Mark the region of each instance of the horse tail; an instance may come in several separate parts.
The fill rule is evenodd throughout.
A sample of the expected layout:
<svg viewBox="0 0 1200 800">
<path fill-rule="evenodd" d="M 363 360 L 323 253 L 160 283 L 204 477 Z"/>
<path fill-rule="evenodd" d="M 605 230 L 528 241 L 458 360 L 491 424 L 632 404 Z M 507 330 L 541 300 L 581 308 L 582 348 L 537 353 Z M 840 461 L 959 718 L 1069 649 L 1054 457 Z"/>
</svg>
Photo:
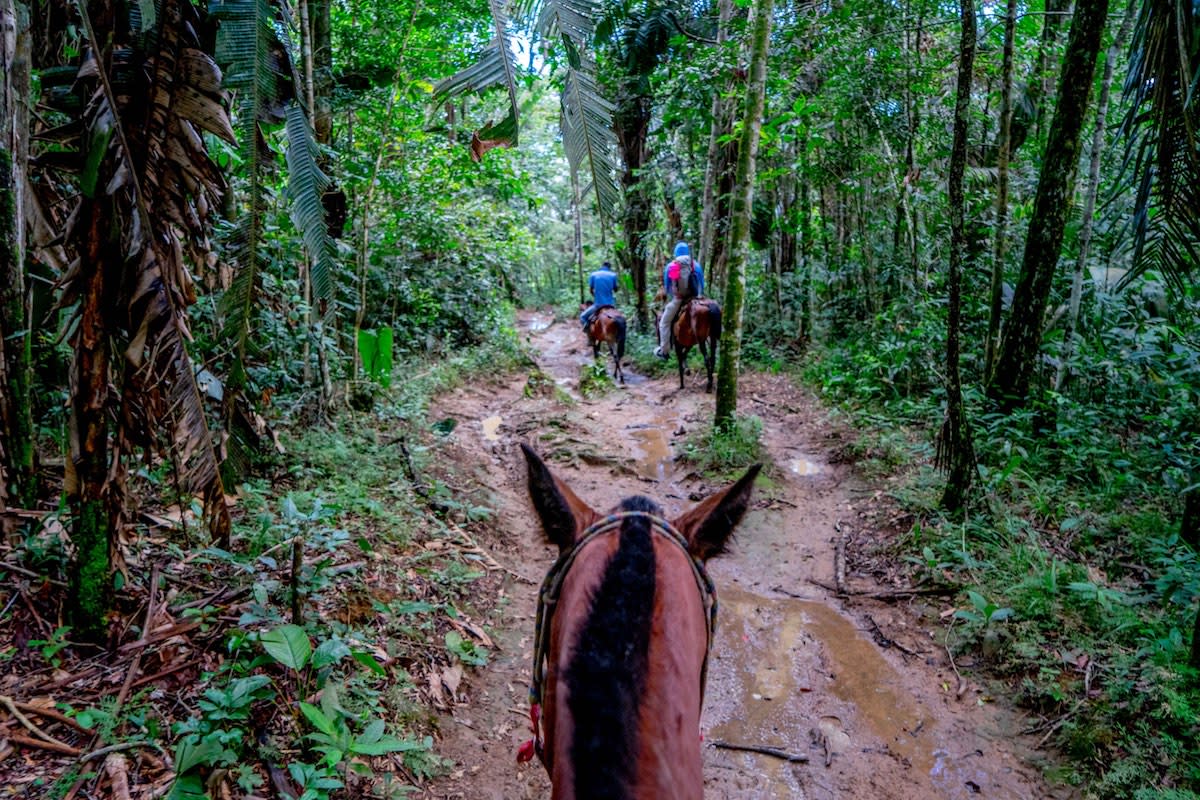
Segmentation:
<svg viewBox="0 0 1200 800">
<path fill-rule="evenodd" d="M 715 358 L 717 345 L 720 339 L 722 332 L 722 312 L 720 306 L 714 302 L 709 302 L 708 307 L 710 318 L 710 340 L 712 343 L 712 350 Z"/>
<path fill-rule="evenodd" d="M 574 773 L 575 797 L 581 800 L 614 800 L 628 797 L 637 772 L 639 713 L 638 703 L 645 687 L 656 587 L 656 569 L 652 536 L 647 518 L 633 515 L 622 522 L 618 549 L 611 558 L 593 596 L 591 610 L 577 640 L 574 654 L 565 672 L 569 708 L 574 727 L 570 756 Z M 644 497 L 632 497 L 621 503 L 621 510 L 662 513 L 656 504 Z"/>
<path fill-rule="evenodd" d="M 619 363 L 624 356 L 626 341 L 626 320 L 623 315 L 615 319 L 614 323 L 616 331 L 616 339 L 617 351 L 616 356 Z"/>
</svg>

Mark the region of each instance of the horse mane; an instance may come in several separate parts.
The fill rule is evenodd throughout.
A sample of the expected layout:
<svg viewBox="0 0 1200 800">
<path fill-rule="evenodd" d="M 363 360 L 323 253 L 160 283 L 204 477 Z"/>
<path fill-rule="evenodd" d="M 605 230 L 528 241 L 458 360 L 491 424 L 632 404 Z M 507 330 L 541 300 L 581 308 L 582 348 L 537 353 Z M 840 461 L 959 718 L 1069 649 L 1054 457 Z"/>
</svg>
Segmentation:
<svg viewBox="0 0 1200 800">
<path fill-rule="evenodd" d="M 656 567 L 650 526 L 647 518 L 635 516 L 623 520 L 618 548 L 608 563 L 593 596 L 590 614 L 583 626 L 564 676 L 568 689 L 568 704 L 574 728 L 570 754 L 574 770 L 575 796 L 581 800 L 618 800 L 629 797 L 636 770 L 639 707 L 636 702 L 644 690 L 656 586 Z M 637 496 L 623 500 L 618 509 L 661 515 L 661 508 L 647 497 Z"/>
</svg>

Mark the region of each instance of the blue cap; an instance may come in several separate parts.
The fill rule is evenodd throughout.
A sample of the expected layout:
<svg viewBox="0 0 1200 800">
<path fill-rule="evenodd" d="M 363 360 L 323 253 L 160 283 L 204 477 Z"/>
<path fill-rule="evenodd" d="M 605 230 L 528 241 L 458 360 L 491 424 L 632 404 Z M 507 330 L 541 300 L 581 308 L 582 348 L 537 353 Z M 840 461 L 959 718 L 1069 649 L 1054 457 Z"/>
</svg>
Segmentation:
<svg viewBox="0 0 1200 800">
<path fill-rule="evenodd" d="M 676 257 L 683 256 L 690 256 L 690 249 L 687 243 L 683 241 L 679 241 L 675 246 L 673 255 Z"/>
</svg>

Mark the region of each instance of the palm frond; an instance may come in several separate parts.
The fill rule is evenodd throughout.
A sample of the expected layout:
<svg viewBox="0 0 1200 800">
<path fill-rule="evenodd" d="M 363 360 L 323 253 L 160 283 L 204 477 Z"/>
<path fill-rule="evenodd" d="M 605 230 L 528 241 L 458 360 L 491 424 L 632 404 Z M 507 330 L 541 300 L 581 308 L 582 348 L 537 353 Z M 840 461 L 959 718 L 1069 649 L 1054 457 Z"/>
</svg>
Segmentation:
<svg viewBox="0 0 1200 800">
<path fill-rule="evenodd" d="M 518 14 L 527 19 L 536 20 L 536 29 L 545 39 L 552 39 L 557 36 L 567 37 L 577 48 L 582 49 L 590 45 L 595 34 L 596 26 L 604 11 L 604 4 L 599 0 L 531 0 L 518 5 Z"/>
<path fill-rule="evenodd" d="M 1159 270 L 1178 290 L 1197 279 L 1197 251 L 1200 241 L 1200 107 L 1193 92 L 1200 77 L 1200 51 L 1182 44 L 1195 41 L 1197 31 L 1191 3 L 1186 0 L 1143 0 L 1130 49 L 1130 64 L 1123 92 L 1129 105 L 1121 130 L 1127 141 L 1122 170 L 1136 181 L 1138 188 L 1132 218 L 1134 259 L 1122 287 L 1149 269 Z"/>
<path fill-rule="evenodd" d="M 229 385 L 235 391 L 245 384 L 245 360 L 261 265 L 265 259 L 261 252 L 263 221 L 266 209 L 262 175 L 274 168 L 276 156 L 266 142 L 261 125 L 281 123 L 286 117 L 286 109 L 295 100 L 295 87 L 290 60 L 277 32 L 275 14 L 267 0 L 214 0 L 210 5 L 210 15 L 220 22 L 215 58 L 225 69 L 223 84 L 237 99 L 236 116 L 241 155 L 248 180 L 246 212 L 226 243 L 225 258 L 235 268 L 232 284 L 222 297 L 219 308 L 223 319 L 223 334 L 233 345 L 230 363 Z"/>
<path fill-rule="evenodd" d="M 112 281 L 101 333 L 124 350 L 125 364 L 118 439 L 165 450 L 175 463 L 181 488 L 202 497 L 213 538 L 227 542 L 231 525 L 212 440 L 187 346 L 186 308 L 197 299 L 187 263 L 203 264 L 209 252 L 210 210 L 216 206 L 226 185 L 203 144 L 202 130 L 230 140 L 233 135 L 218 67 L 203 50 L 195 32 L 201 28 L 198 12 L 189 0 L 163 0 L 155 9 L 154 35 L 132 28 L 116 32 L 113 48 L 134 41 L 123 59 L 114 59 L 110 74 L 95 51 L 96 37 L 82 2 L 80 8 L 92 47 L 79 72 L 80 84 L 95 86 L 83 119 L 81 146 L 88 171 L 84 181 L 84 217 L 119 225 L 119 251 L 101 244 L 108 256 L 95 264 L 81 263 L 64 279 L 62 301 L 78 295 L 83 284 L 96 288 L 96 271 L 122 270 L 120 275 L 105 274 L 101 282 Z M 88 253 L 108 231 L 78 230 L 70 232 L 80 253 Z M 125 470 L 117 456 L 106 481 L 120 492 Z M 145 76 L 142 93 L 129 91 L 133 69 Z M 134 25 L 145 21 L 135 14 L 129 21 Z"/>
<path fill-rule="evenodd" d="M 617 146 L 613 122 L 615 106 L 602 95 L 592 74 L 581 69 L 569 68 L 562 92 L 561 127 L 565 152 L 572 172 L 587 176 L 583 182 L 583 195 L 590 189 L 595 191 L 597 205 L 601 215 L 608 220 L 615 220 L 621 197 L 615 178 L 617 162 Z"/>
<path fill-rule="evenodd" d="M 507 31 L 508 19 L 502 0 L 489 0 L 495 35 L 477 62 L 455 74 L 438 82 L 434 87 L 433 103 L 471 92 L 481 92 L 496 86 L 505 86 L 509 96 L 510 110 L 507 118 L 497 125 L 490 123 L 473 136 L 472 155 L 480 154 L 495 146 L 518 146 L 519 115 L 516 95 L 515 58 Z M 480 151 L 474 144 L 475 139 L 490 144 Z"/>
<path fill-rule="evenodd" d="M 319 312 L 327 320 L 335 314 L 334 279 L 337 268 L 335 243 L 329 232 L 322 200 L 324 192 L 333 183 L 319 166 L 318 159 L 320 151 L 307 116 L 299 105 L 294 103 L 288 108 L 286 126 L 288 145 L 286 151 L 289 181 L 287 194 L 290 201 L 290 216 L 301 234 L 312 260 L 312 279 Z"/>
</svg>

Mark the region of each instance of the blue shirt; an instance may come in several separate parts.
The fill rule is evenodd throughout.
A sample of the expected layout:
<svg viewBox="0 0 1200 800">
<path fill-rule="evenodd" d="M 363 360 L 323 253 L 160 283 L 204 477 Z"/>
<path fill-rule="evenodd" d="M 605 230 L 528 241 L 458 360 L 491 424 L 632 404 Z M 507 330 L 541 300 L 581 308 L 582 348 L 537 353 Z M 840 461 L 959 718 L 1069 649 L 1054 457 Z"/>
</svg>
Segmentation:
<svg viewBox="0 0 1200 800">
<path fill-rule="evenodd" d="M 593 293 L 595 306 L 607 305 L 615 305 L 614 291 L 617 284 L 617 275 L 610 270 L 600 269 L 590 274 L 588 285 Z"/>
<path fill-rule="evenodd" d="M 701 265 L 698 261 L 693 260 L 692 263 L 694 272 L 697 278 L 697 285 L 698 287 L 697 296 L 702 296 L 704 293 L 704 277 Z M 664 288 L 668 296 L 671 296 L 670 278 L 668 277 L 669 267 L 672 262 L 668 262 L 664 268 L 663 275 L 663 280 Z"/>
</svg>

